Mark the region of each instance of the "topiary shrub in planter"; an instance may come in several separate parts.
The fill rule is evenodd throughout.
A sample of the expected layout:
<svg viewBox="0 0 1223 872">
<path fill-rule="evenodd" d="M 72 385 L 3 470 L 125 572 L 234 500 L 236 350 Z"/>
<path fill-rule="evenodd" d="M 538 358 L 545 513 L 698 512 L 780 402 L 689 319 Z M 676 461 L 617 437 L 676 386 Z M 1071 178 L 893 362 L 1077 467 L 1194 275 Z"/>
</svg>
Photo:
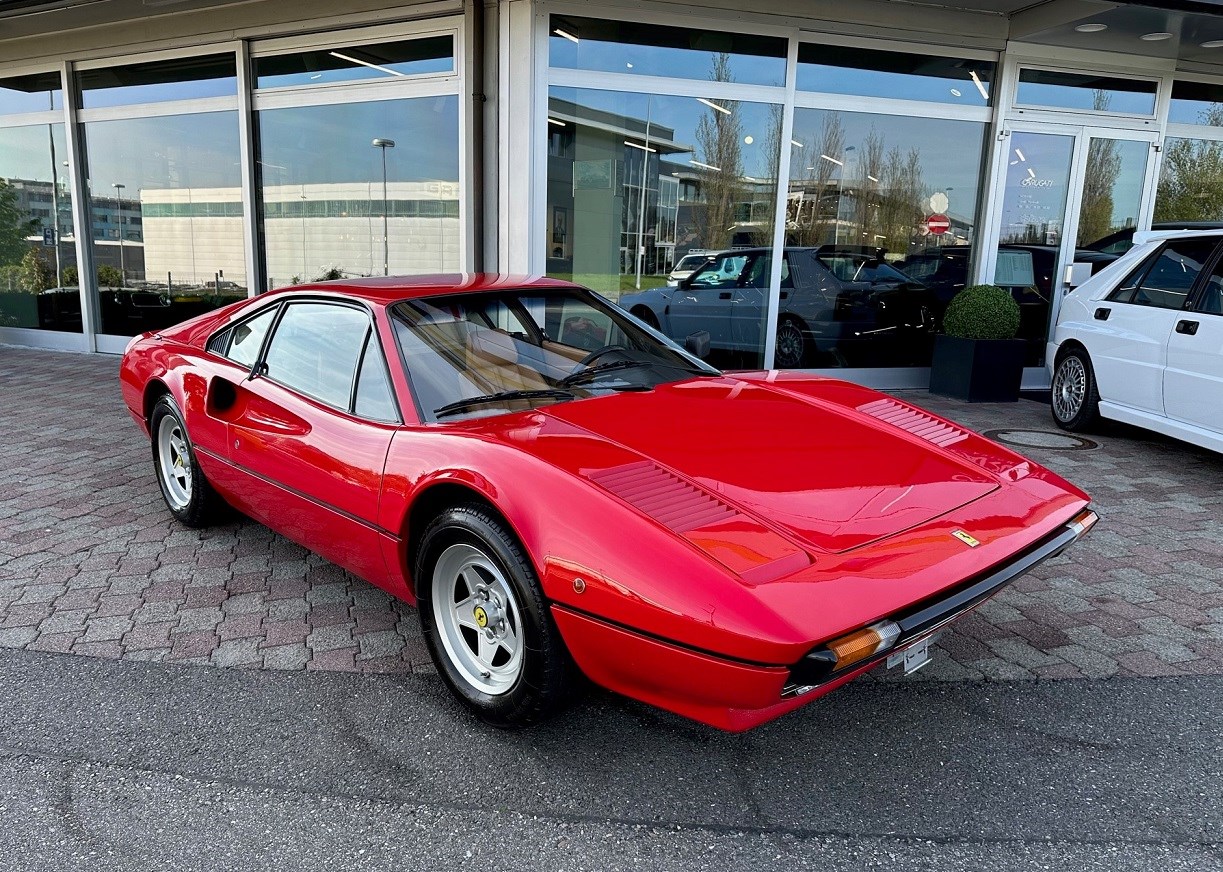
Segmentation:
<svg viewBox="0 0 1223 872">
<path fill-rule="evenodd" d="M 973 402 L 1012 402 L 1018 399 L 1024 362 L 1025 342 L 1014 338 L 1020 324 L 1020 308 L 1009 291 L 994 285 L 974 285 L 965 288 L 952 299 L 943 318 L 944 333 L 936 336 L 930 378 L 930 392 Z"/>
</svg>

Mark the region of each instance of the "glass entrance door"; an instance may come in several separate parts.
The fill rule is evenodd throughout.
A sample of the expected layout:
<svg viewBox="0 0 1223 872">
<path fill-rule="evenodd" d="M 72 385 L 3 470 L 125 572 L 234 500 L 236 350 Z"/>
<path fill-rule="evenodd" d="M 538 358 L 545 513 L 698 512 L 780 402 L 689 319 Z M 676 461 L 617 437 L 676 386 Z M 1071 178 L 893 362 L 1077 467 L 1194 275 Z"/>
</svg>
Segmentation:
<svg viewBox="0 0 1223 872">
<path fill-rule="evenodd" d="M 1067 267 L 1080 263 L 1079 274 L 1098 271 L 1117 257 L 1138 224 L 1150 183 L 1152 141 L 1125 132 L 1085 127 L 1044 125 L 1011 129 L 999 174 L 1002 180 L 997 241 L 986 257 L 993 257 L 993 282 L 1011 290 L 1021 308 L 1020 337 L 1028 342 L 1026 364 L 1034 380 L 1042 380 L 1047 338 L 1064 293 L 1068 290 Z"/>
</svg>

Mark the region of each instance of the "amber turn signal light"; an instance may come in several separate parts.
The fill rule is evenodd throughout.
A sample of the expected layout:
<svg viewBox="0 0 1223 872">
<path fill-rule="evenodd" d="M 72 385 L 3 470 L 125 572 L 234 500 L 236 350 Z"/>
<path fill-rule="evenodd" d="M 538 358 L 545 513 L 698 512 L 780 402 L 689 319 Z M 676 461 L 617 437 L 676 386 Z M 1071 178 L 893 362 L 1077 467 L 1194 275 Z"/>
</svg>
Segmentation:
<svg viewBox="0 0 1223 872">
<path fill-rule="evenodd" d="M 839 670 L 893 647 L 901 632 L 899 625 L 891 621 L 882 621 L 834 640 L 827 644 L 827 648 L 837 656 L 835 669 Z"/>
<path fill-rule="evenodd" d="M 1084 510 L 1071 521 L 1069 525 L 1076 533 L 1076 539 L 1081 538 L 1095 526 L 1099 519 L 1098 515 L 1093 510 Z"/>
</svg>

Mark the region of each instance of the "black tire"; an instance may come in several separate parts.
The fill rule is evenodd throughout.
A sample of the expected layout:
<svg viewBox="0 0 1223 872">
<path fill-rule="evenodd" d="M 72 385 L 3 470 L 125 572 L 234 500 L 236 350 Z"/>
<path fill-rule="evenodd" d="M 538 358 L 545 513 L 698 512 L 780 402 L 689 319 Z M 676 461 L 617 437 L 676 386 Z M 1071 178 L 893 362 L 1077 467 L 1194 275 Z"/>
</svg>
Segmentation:
<svg viewBox="0 0 1223 872">
<path fill-rule="evenodd" d="M 556 627 L 534 568 L 518 541 L 499 517 L 484 505 L 473 503 L 449 507 L 431 522 L 422 536 L 414 572 L 423 637 L 439 673 L 455 697 L 481 720 L 496 727 L 515 728 L 528 726 L 554 715 L 575 697 L 581 678 Z M 454 552 L 482 555 L 508 586 L 514 602 L 521 658 L 516 672 L 507 685 L 490 692 L 475 686 L 478 677 L 469 678 L 473 648 L 451 654 L 446 644 L 456 645 L 455 626 L 441 627 L 438 620 L 447 621 L 445 597 L 452 583 L 443 577 L 447 563 L 439 570 L 443 555 L 448 562 Z"/>
<path fill-rule="evenodd" d="M 806 363 L 810 350 L 810 343 L 807 338 L 807 332 L 801 321 L 794 316 L 783 315 L 778 324 L 774 368 L 785 369 L 802 367 Z"/>
<path fill-rule="evenodd" d="M 1058 356 L 1054 372 L 1051 400 L 1051 414 L 1057 426 L 1067 431 L 1080 432 L 1093 428 L 1099 422 L 1099 394 L 1093 367 L 1086 351 L 1080 348 L 1070 348 Z"/>
<path fill-rule="evenodd" d="M 157 400 L 150 417 L 150 428 L 154 469 L 164 499 L 172 514 L 183 524 L 192 527 L 205 527 L 220 520 L 225 513 L 226 505 L 210 484 L 198 464 L 193 447 L 180 411 L 170 395 L 166 394 Z M 164 426 L 174 438 L 166 464 L 163 465 L 162 432 Z M 186 486 L 171 472 L 172 468 L 186 472 Z M 180 481 L 176 488 L 174 480 Z"/>
</svg>

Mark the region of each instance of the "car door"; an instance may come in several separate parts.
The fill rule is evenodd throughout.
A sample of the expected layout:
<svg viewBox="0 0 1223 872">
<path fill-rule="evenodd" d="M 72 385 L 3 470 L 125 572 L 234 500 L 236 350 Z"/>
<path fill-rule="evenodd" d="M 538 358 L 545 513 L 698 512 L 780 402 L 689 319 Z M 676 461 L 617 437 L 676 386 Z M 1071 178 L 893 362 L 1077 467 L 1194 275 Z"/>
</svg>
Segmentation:
<svg viewBox="0 0 1223 872">
<path fill-rule="evenodd" d="M 1164 377 L 1164 398 L 1165 412 L 1169 418 L 1223 434 L 1223 256 L 1215 264 L 1201 285 L 1190 310 L 1180 313 L 1168 339 L 1167 362 Z"/>
<path fill-rule="evenodd" d="M 1169 339 L 1178 321 L 1182 320 L 1192 292 L 1216 245 L 1217 238 L 1192 237 L 1169 240 L 1134 270 L 1106 298 L 1092 304 L 1094 332 L 1086 338 L 1102 400 L 1159 415 L 1164 415 L 1164 377 Z"/>
<path fill-rule="evenodd" d="M 732 347 L 739 350 L 762 352 L 771 274 L 771 254 L 754 255 L 745 266 L 732 299 L 729 319 Z M 794 287 L 790 272 L 789 255 L 783 254 L 780 287 L 780 300 L 783 312 Z"/>
<path fill-rule="evenodd" d="M 240 491 L 241 509 L 274 529 L 366 579 L 381 583 L 387 575 L 381 539 L 390 534 L 377 528 L 377 514 L 386 455 L 400 419 L 389 385 L 388 374 L 369 312 L 359 305 L 323 300 L 305 300 L 286 303 L 249 378 L 233 386 L 234 397 L 222 414 L 228 426 L 228 460 L 245 482 Z"/>
<path fill-rule="evenodd" d="M 740 279 L 751 257 L 743 254 L 727 253 L 716 257 L 697 271 L 673 293 L 667 312 L 670 337 L 682 343 L 687 336 L 697 331 L 709 331 L 711 347 L 725 349 L 733 348 L 730 320 L 732 307 Z"/>
</svg>

